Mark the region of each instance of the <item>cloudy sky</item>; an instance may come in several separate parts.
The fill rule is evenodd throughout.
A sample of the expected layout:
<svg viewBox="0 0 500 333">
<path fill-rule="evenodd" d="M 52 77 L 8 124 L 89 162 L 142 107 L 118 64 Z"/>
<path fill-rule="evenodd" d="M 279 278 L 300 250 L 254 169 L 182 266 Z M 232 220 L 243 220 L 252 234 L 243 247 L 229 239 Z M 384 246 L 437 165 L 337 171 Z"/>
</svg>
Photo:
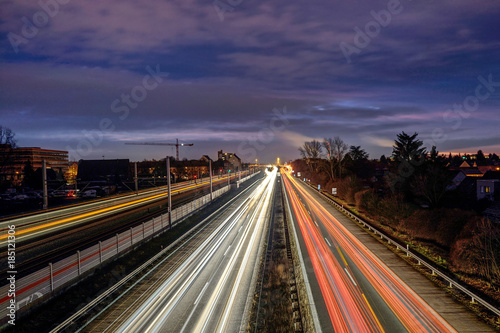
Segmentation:
<svg viewBox="0 0 500 333">
<path fill-rule="evenodd" d="M 0 8 L 0 125 L 10 127 L 16 134 L 18 145 L 68 150 L 72 158 L 129 158 L 134 161 L 174 155 L 173 147 L 124 145 L 125 142 L 173 142 L 177 138 L 194 146 L 181 149 L 181 157 L 194 158 L 207 154 L 215 158 L 218 149 L 237 153 L 245 160 L 271 161 L 279 156 L 283 160 L 298 158 L 298 148 L 304 141 L 339 136 L 350 145 L 361 145 L 374 158 L 390 154 L 396 133 L 417 131 L 428 147 L 435 145 L 441 152 L 500 152 L 500 1 L 442 0 L 287 1 L 223 0 L 142 1 L 52 0 L 5 0 Z"/>
</svg>

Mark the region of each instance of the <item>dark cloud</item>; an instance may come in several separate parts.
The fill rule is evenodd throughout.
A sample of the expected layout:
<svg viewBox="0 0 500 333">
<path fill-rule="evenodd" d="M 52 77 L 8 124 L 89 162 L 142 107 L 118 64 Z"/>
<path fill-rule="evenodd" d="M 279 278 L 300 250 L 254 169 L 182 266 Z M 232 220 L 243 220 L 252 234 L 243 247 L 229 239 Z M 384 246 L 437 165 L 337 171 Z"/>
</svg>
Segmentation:
<svg viewBox="0 0 500 333">
<path fill-rule="evenodd" d="M 495 81 L 500 81 L 500 38 L 496 32 L 500 10 L 499 2 L 486 0 L 472 2 L 464 0 L 422 1 L 401 0 L 402 12 L 391 16 L 391 21 L 347 62 L 339 46 L 341 42 L 355 45 L 355 28 L 363 29 L 374 19 L 371 13 L 387 9 L 387 0 L 347 2 L 334 1 L 310 3 L 280 0 L 267 3 L 244 1 L 220 19 L 211 2 L 194 0 L 176 1 L 98 1 L 72 2 L 60 6 L 46 24 L 14 48 L 9 41 L 13 33 L 23 37 L 23 16 L 31 21 L 41 8 L 39 3 L 27 0 L 6 0 L 0 15 L 0 68 L 0 124 L 12 127 L 22 145 L 44 145 L 54 148 L 75 147 L 82 139 L 83 133 L 99 129 L 101 120 L 109 117 L 115 128 L 103 134 L 103 142 L 95 147 L 91 157 L 107 156 L 147 158 L 147 154 L 158 157 L 164 154 L 153 149 L 141 150 L 123 146 L 124 140 L 171 140 L 178 137 L 197 142 L 187 155 L 193 157 L 220 149 L 236 150 L 238 145 L 268 129 L 273 118 L 273 109 L 287 107 L 287 124 L 259 154 L 264 158 L 273 159 L 277 152 L 288 154 L 282 158 L 295 158 L 300 140 L 340 135 L 349 143 L 366 146 L 374 157 L 390 153 L 390 143 L 401 130 L 418 132 L 431 146 L 433 129 L 442 128 L 448 135 L 440 150 L 474 149 L 482 145 L 493 147 L 500 123 L 497 113 L 500 88 L 481 104 L 477 112 L 463 121 L 458 131 L 443 119 L 444 112 L 474 93 L 479 76 L 493 75 Z M 121 120 L 110 105 L 142 83 L 147 67 L 158 66 L 169 75 Z"/>
</svg>

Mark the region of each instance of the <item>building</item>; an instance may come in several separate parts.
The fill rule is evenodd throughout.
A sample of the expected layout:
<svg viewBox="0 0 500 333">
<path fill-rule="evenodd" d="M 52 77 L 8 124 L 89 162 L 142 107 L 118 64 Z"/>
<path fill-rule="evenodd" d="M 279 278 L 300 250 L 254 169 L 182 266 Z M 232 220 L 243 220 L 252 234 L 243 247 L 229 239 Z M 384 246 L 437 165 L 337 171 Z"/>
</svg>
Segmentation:
<svg viewBox="0 0 500 333">
<path fill-rule="evenodd" d="M 68 184 L 75 184 L 75 183 L 77 179 L 78 169 L 78 162 L 70 162 L 68 171 L 64 174 L 64 178 L 65 178 Z"/>
<path fill-rule="evenodd" d="M 47 168 L 52 169 L 62 179 L 69 169 L 68 152 L 66 151 L 43 149 L 39 147 L 21 147 L 13 148 L 9 145 L 0 145 L 0 154 L 4 162 L 0 171 L 0 177 L 4 180 L 11 181 L 15 185 L 20 185 L 24 176 L 24 169 L 27 162 L 30 162 L 34 170 L 42 168 L 44 159 L 46 162 Z"/>
<path fill-rule="evenodd" d="M 197 179 L 209 176 L 210 174 L 208 162 L 203 159 L 198 160 L 184 161 L 174 161 L 171 165 L 171 172 L 174 176 L 176 181 L 189 180 Z"/>
<path fill-rule="evenodd" d="M 483 177 L 483 173 L 477 167 L 471 167 L 466 161 L 462 161 L 464 162 L 456 169 L 454 171 L 450 169 L 451 171 L 455 173 L 450 185 L 448 186 L 447 190 L 453 190 L 463 186 L 469 181 L 475 189 L 477 179 Z"/>
<path fill-rule="evenodd" d="M 242 164 L 241 160 L 236 154 L 232 153 L 223 153 L 223 150 L 219 150 L 221 151 L 218 151 L 218 159 L 227 162 L 231 165 L 234 170 L 242 170 Z M 226 163 L 223 164 L 226 166 Z"/>
<path fill-rule="evenodd" d="M 104 181 L 112 183 L 119 183 L 129 179 L 129 159 L 113 159 L 111 160 L 80 160 L 78 164 L 78 170 L 77 177 L 78 181 Z"/>
<path fill-rule="evenodd" d="M 491 200 L 489 201 L 494 201 L 495 197 L 499 195 L 500 191 L 500 180 L 496 179 L 481 179 L 477 180 L 477 200 L 486 199 Z"/>
<path fill-rule="evenodd" d="M 214 162 L 213 161 L 208 155 L 203 155 L 200 159 L 200 161 L 207 163 L 211 162 L 210 161 Z"/>
</svg>

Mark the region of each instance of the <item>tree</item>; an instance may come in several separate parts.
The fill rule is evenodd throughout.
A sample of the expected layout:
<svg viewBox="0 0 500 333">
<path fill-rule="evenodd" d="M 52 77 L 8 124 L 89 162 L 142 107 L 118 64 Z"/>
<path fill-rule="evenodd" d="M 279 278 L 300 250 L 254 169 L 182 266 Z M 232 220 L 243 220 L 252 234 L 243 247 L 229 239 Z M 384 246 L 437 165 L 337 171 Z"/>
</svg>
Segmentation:
<svg viewBox="0 0 500 333">
<path fill-rule="evenodd" d="M 346 156 L 346 162 L 345 164 L 358 178 L 365 179 L 369 178 L 372 169 L 368 161 L 369 154 L 363 149 L 359 146 L 350 146 L 349 152 Z"/>
<path fill-rule="evenodd" d="M 310 142 L 305 142 L 303 146 L 299 148 L 299 151 L 308 166 L 310 172 L 317 172 L 320 157 L 321 159 L 322 148 L 322 144 L 318 141 L 314 140 Z"/>
<path fill-rule="evenodd" d="M 438 207 L 446 192 L 446 189 L 451 182 L 451 178 L 446 167 L 446 159 L 442 156 L 440 156 L 435 146 L 433 146 L 430 153 L 425 162 L 421 170 L 416 174 L 411 183 L 411 189 L 415 195 L 421 197 L 427 201 L 431 207 Z"/>
<path fill-rule="evenodd" d="M 409 200 L 411 196 L 411 192 L 410 185 L 412 181 L 421 168 L 422 165 L 425 161 L 426 153 L 426 149 L 423 145 L 422 141 L 417 139 L 418 133 L 415 132 L 414 134 L 410 136 L 403 131 L 402 133 L 398 134 L 393 146 L 393 156 L 395 160 L 393 172 L 391 172 L 388 176 L 389 185 L 393 191 L 398 191 L 404 194 L 405 199 Z"/>
<path fill-rule="evenodd" d="M 332 182 L 335 178 L 335 168 L 337 164 L 337 163 L 333 150 L 333 140 L 331 139 L 327 139 L 325 138 L 322 144 L 326 151 L 326 162 L 324 165 L 324 167 L 329 177 Z"/>
<path fill-rule="evenodd" d="M 350 146 L 350 149 L 349 154 L 351 157 L 353 161 L 361 161 L 366 160 L 369 158 L 369 154 L 363 149 L 362 150 L 361 146 Z"/>
<path fill-rule="evenodd" d="M 27 160 L 25 164 L 23 170 L 23 183 L 22 181 L 23 186 L 37 189 L 39 186 L 37 177 L 30 160 Z"/>
<path fill-rule="evenodd" d="M 485 156 L 482 150 L 478 150 L 476 157 L 478 165 L 483 165 L 486 160 Z"/>
<path fill-rule="evenodd" d="M 348 145 L 339 137 L 337 136 L 333 138 L 328 138 L 324 139 L 324 145 L 327 149 L 331 157 L 332 161 L 336 161 L 336 166 L 338 178 L 342 178 L 342 170 L 344 158 L 348 150 Z"/>
<path fill-rule="evenodd" d="M 13 148 L 16 148 L 16 140 L 14 139 L 15 135 L 15 134 L 10 128 L 4 127 L 0 125 L 0 145 L 9 145 Z"/>
<path fill-rule="evenodd" d="M 393 149 L 393 155 L 395 159 L 401 161 L 405 161 L 409 163 L 415 162 L 419 163 L 420 160 L 424 157 L 426 153 L 426 149 L 423 145 L 422 141 L 417 139 L 418 133 L 415 132 L 414 134 L 410 136 L 403 131 L 403 132 L 397 135 L 397 139 L 394 144 Z"/>
<path fill-rule="evenodd" d="M 11 181 L 6 178 L 7 169 L 9 168 L 13 158 L 14 150 L 17 147 L 15 138 L 15 134 L 10 128 L 4 127 L 0 125 L 0 187 L 7 187 L 11 185 Z"/>
</svg>

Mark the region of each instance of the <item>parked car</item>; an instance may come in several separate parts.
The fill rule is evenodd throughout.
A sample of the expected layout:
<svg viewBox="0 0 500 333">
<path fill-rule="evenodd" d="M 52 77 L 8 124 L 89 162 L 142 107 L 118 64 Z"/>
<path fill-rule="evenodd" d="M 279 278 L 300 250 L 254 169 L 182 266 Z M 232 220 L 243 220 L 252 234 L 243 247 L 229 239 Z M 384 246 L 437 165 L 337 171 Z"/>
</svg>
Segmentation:
<svg viewBox="0 0 500 333">
<path fill-rule="evenodd" d="M 55 191 L 53 191 L 51 195 L 54 197 L 62 197 L 66 196 L 66 192 L 65 191 L 57 190 Z"/>
<path fill-rule="evenodd" d="M 0 194 L 0 200 L 5 201 L 11 201 L 12 198 L 10 194 Z"/>
<path fill-rule="evenodd" d="M 91 189 L 84 191 L 81 195 L 82 198 L 96 198 L 97 196 L 97 191 L 94 189 Z"/>
<path fill-rule="evenodd" d="M 35 192 L 29 192 L 24 194 L 26 195 L 30 198 L 39 199 L 43 198 L 42 197 L 39 193 Z"/>
<path fill-rule="evenodd" d="M 24 194 L 19 194 L 15 196 L 11 199 L 14 200 L 25 200 L 29 199 L 29 196 Z"/>
</svg>

